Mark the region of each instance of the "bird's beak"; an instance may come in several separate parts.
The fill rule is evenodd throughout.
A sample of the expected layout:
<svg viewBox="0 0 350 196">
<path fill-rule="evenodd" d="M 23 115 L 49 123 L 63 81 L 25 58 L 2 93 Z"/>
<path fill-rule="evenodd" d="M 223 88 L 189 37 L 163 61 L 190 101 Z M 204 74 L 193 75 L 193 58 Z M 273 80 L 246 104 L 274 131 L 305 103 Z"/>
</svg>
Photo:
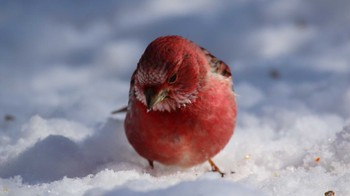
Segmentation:
<svg viewBox="0 0 350 196">
<path fill-rule="evenodd" d="M 167 90 L 162 90 L 157 93 L 153 88 L 147 88 L 144 93 L 145 95 L 146 100 L 147 112 L 150 112 L 152 110 L 153 106 L 160 102 L 164 100 L 164 99 L 167 95 L 168 94 Z"/>
</svg>

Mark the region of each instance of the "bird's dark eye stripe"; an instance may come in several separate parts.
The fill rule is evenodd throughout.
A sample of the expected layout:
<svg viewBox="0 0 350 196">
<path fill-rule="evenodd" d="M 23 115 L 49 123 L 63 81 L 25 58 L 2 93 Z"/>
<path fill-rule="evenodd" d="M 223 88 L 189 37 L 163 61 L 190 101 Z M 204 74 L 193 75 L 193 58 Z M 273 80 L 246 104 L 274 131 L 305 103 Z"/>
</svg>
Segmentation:
<svg viewBox="0 0 350 196">
<path fill-rule="evenodd" d="M 177 74 L 175 74 L 171 76 L 168 81 L 170 83 L 174 83 L 175 82 L 177 78 Z"/>
</svg>

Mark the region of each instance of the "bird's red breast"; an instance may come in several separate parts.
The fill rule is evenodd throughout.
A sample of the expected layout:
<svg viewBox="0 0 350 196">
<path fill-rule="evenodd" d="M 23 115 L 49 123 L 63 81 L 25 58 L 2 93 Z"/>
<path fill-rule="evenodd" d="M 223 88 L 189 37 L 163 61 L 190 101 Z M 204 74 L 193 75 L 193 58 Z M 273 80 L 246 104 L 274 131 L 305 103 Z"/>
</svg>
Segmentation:
<svg viewBox="0 0 350 196">
<path fill-rule="evenodd" d="M 139 154 L 148 160 L 157 161 L 164 164 L 188 167 L 196 165 L 206 161 L 222 150 L 229 141 L 233 133 L 236 117 L 236 106 L 230 69 L 225 63 L 217 59 L 206 50 L 186 39 L 179 36 L 166 36 L 155 39 L 145 50 L 132 77 L 127 115 L 125 121 L 125 129 L 127 137 L 130 143 Z"/>
</svg>

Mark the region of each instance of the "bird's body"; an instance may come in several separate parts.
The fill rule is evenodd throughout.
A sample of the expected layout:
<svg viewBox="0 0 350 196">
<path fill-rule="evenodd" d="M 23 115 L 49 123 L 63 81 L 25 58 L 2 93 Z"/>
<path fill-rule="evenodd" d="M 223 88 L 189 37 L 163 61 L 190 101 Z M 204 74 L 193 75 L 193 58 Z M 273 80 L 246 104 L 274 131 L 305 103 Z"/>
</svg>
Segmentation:
<svg viewBox="0 0 350 196">
<path fill-rule="evenodd" d="M 150 44 L 141 58 L 137 68 L 132 77 L 128 109 L 125 121 L 125 129 L 127 137 L 130 143 L 139 154 L 151 162 L 156 161 L 168 165 L 174 165 L 184 167 L 190 167 L 209 160 L 225 147 L 233 133 L 236 116 L 236 106 L 232 83 L 231 73 L 227 65 L 217 59 L 207 51 L 186 39 L 179 36 L 165 36 L 157 39 Z"/>
</svg>

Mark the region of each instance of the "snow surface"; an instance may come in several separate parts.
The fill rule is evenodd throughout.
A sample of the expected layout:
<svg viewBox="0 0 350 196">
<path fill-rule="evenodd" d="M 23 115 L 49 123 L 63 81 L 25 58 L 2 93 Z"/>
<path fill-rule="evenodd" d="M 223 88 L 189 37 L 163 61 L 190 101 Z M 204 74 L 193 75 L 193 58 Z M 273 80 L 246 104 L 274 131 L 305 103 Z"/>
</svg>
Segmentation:
<svg viewBox="0 0 350 196">
<path fill-rule="evenodd" d="M 259 1 L 245 0 L 231 1 L 187 0 L 171 1 L 160 0 L 140 1 L 60 1 L 1 1 L 0 10 L 0 195 L 322 195 L 330 189 L 338 195 L 350 195 L 350 13 L 350 1 L 329 0 L 281 0 Z M 136 154 L 126 140 L 123 128 L 123 115 L 112 116 L 110 112 L 127 104 L 130 76 L 147 44 L 159 35 L 178 34 L 195 41 L 229 64 L 232 70 L 239 109 L 235 133 L 230 143 L 214 160 L 227 174 L 223 179 L 210 171 L 207 163 L 188 169 L 164 166 L 156 163 L 154 171 L 149 168 L 146 161 Z"/>
</svg>

